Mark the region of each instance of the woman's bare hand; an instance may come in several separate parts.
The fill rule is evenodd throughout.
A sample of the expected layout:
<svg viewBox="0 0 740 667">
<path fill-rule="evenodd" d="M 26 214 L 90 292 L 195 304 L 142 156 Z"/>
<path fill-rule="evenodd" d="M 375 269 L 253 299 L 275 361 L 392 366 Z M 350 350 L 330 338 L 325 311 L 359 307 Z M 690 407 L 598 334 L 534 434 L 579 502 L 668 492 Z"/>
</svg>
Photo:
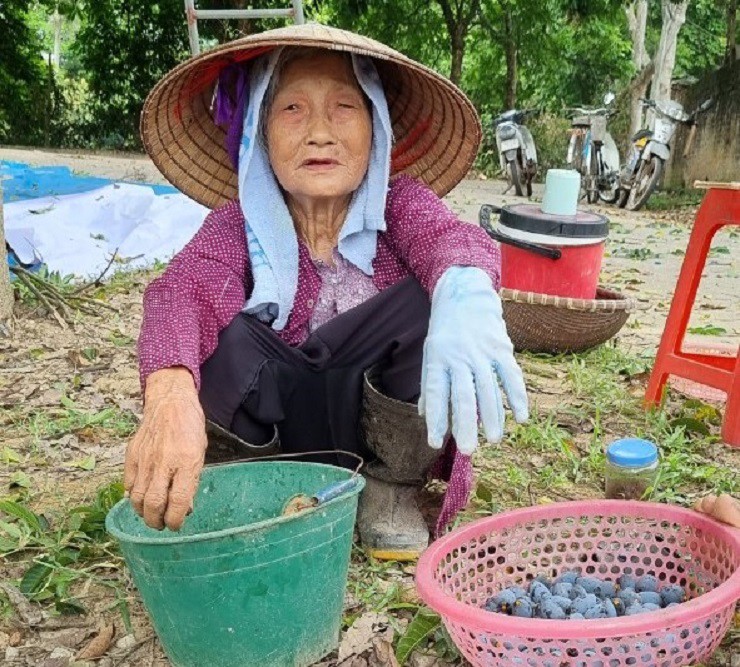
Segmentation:
<svg viewBox="0 0 740 667">
<path fill-rule="evenodd" d="M 722 522 L 735 527 L 740 528 L 740 502 L 728 494 L 723 494 L 718 497 L 713 495 L 710 495 L 696 502 L 694 506 L 695 510 L 706 514 Z"/>
<path fill-rule="evenodd" d="M 154 372 L 147 378 L 143 419 L 126 452 L 124 485 L 134 509 L 151 528 L 179 530 L 186 516 L 190 512 L 202 469 L 207 445 L 204 416 L 192 376 L 185 368 L 168 368 Z"/>
</svg>

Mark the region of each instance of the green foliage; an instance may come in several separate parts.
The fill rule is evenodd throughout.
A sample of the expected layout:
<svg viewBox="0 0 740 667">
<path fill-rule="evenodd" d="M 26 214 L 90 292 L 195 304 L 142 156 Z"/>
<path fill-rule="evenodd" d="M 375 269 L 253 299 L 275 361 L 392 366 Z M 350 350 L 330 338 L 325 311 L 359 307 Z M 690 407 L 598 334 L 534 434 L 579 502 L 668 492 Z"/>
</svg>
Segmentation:
<svg viewBox="0 0 740 667">
<path fill-rule="evenodd" d="M 123 496 L 123 485 L 117 481 L 99 489 L 93 502 L 87 505 L 76 507 L 52 520 L 30 509 L 24 497 L 18 496 L 0 500 L 0 555 L 9 563 L 22 559 L 24 570 L 18 585 L 20 592 L 33 601 L 52 603 L 59 613 L 87 613 L 84 605 L 74 597 L 72 588 L 75 583 L 87 580 L 113 588 L 118 593 L 116 582 L 98 574 L 109 569 L 117 570 L 121 563 L 106 533 L 104 524 L 107 513 Z"/>
<path fill-rule="evenodd" d="M 404 665 L 411 654 L 414 650 L 421 647 L 428 639 L 432 635 L 441 627 L 441 619 L 439 615 L 427 608 L 420 608 L 399 641 L 396 650 L 396 657 L 400 665 Z"/>
<path fill-rule="evenodd" d="M 77 36 L 74 49 L 85 72 L 91 95 L 86 104 L 90 108 L 91 120 L 80 124 L 91 141 L 104 148 L 139 148 L 138 125 L 142 103 L 151 88 L 164 74 L 187 55 L 187 34 L 183 17 L 183 4 L 177 0 L 154 2 L 147 0 L 86 0 L 82 5 L 82 26 Z"/>
<path fill-rule="evenodd" d="M 43 137 L 44 84 L 46 76 L 46 69 L 42 60 L 40 40 L 28 21 L 29 0 L 5 0 L 0 5 L 0 142 L 39 143 Z"/>
<path fill-rule="evenodd" d="M 424 0 L 314 0 L 306 3 L 306 12 L 312 19 L 319 19 L 327 24 L 364 34 L 392 46 L 410 57 L 418 60 L 439 72 L 448 75 L 450 64 L 449 43 L 442 14 L 437 3 Z"/>
<path fill-rule="evenodd" d="M 685 23 L 682 27 L 677 44 L 674 78 L 697 77 L 719 65 L 722 61 L 725 49 L 726 15 L 726 3 L 713 0 L 692 0 L 688 4 Z M 647 45 L 649 52 L 653 53 L 659 42 L 661 19 L 661 2 L 650 3 L 650 12 L 647 33 Z"/>
</svg>

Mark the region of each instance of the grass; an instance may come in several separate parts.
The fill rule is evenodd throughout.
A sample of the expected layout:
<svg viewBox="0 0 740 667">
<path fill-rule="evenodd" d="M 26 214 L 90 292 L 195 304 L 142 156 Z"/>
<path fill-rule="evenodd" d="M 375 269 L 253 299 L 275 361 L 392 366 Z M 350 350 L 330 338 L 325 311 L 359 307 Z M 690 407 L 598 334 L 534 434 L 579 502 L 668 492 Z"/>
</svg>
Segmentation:
<svg viewBox="0 0 740 667">
<path fill-rule="evenodd" d="M 678 208 L 698 206 L 701 202 L 704 196 L 704 191 L 698 190 L 691 188 L 680 188 L 678 189 L 670 189 L 657 191 L 652 194 L 645 206 L 645 210 L 656 211 L 668 211 Z"/>
<path fill-rule="evenodd" d="M 564 377 L 562 402 L 556 410 L 533 410 L 529 423 L 511 428 L 501 456 L 484 451 L 479 458 L 481 463 L 480 485 L 485 488 L 503 487 L 502 496 L 517 503 L 563 490 L 590 491 L 595 495 L 600 493 L 603 483 L 605 447 L 614 439 L 630 436 L 645 437 L 659 444 L 662 455 L 660 477 L 651 495 L 652 500 L 687 503 L 699 495 L 710 491 L 736 493 L 740 490 L 740 477 L 737 470 L 718 465 L 716 461 L 721 416 L 716 407 L 699 401 L 668 396 L 661 409 L 645 411 L 642 404 L 642 380 L 651 364 L 651 358 L 634 355 L 612 346 L 603 346 L 586 354 L 566 356 L 550 360 L 551 367 L 560 368 Z M 502 471 L 497 464 L 502 458 L 508 460 Z"/>
<path fill-rule="evenodd" d="M 32 499 L 28 490 L 24 489 L 0 500 L 0 553 L 9 569 L 18 573 L 11 580 L 30 601 L 40 603 L 59 614 L 84 614 L 88 612 L 85 602 L 86 593 L 93 584 L 107 589 L 114 597 L 113 605 L 119 609 L 125 625 L 130 626 L 128 608 L 121 579 L 122 561 L 116 546 L 106 535 L 104 523 L 106 514 L 114 504 L 123 497 L 123 488 L 120 481 L 101 486 L 90 504 L 69 507 L 53 513 L 37 513 L 31 509 Z M 0 602 L 0 617 L 8 617 L 11 609 L 6 596 Z"/>
<path fill-rule="evenodd" d="M 105 433 L 117 437 L 126 437 L 132 434 L 136 427 L 136 417 L 131 413 L 112 406 L 97 410 L 88 410 L 78 405 L 63 393 L 60 399 L 59 407 L 52 407 L 45 410 L 35 410 L 16 417 L 17 425 L 37 442 L 43 439 L 58 438 L 69 433 L 79 434 L 88 440 L 94 440 Z M 64 385 L 58 385 L 64 391 Z"/>
</svg>

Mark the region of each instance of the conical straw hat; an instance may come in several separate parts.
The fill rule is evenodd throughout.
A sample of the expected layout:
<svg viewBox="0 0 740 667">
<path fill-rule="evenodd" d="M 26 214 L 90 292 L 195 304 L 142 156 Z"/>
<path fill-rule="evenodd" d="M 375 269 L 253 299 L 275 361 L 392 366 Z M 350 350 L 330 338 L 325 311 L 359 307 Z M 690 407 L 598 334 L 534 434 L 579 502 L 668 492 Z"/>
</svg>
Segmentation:
<svg viewBox="0 0 740 667">
<path fill-rule="evenodd" d="M 173 69 L 155 86 L 146 99 L 141 115 L 141 135 L 146 150 L 163 175 L 177 188 L 195 200 L 213 209 L 237 197 L 237 175 L 225 148 L 225 130 L 214 123 L 212 108 L 213 93 L 220 71 L 231 63 L 247 61 L 280 46 L 306 46 L 352 52 L 373 57 L 385 89 L 394 132 L 391 174 L 406 173 L 426 183 L 440 196 L 447 194 L 466 174 L 473 162 L 479 146 L 481 135 L 480 121 L 472 104 L 460 90 L 444 77 L 375 40 L 342 30 L 316 24 L 304 24 L 258 33 L 223 45 L 188 60 Z"/>
</svg>

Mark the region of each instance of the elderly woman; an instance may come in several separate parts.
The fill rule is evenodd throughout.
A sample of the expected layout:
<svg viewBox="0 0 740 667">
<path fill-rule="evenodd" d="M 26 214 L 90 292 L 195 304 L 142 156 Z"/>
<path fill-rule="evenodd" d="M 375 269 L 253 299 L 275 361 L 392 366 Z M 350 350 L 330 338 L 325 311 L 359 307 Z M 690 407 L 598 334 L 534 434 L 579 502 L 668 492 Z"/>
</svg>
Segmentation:
<svg viewBox="0 0 740 667">
<path fill-rule="evenodd" d="M 448 460 L 437 468 L 450 480 L 440 521 L 442 527 L 466 501 L 472 478 L 470 456 L 477 446 L 479 416 L 489 442 L 501 440 L 505 414 L 499 381 L 518 422 L 527 419 L 526 391 L 501 314 L 498 249 L 480 228 L 461 222 L 439 199 L 465 175 L 477 148 L 481 129 L 471 104 L 449 81 L 378 43 L 343 31 L 312 25 L 275 30 L 231 43 L 179 66 L 152 91 L 141 118 L 147 150 L 166 176 L 183 191 L 215 209 L 195 236 L 146 291 L 139 349 L 145 416 L 126 454 L 125 485 L 134 507 L 151 527 L 179 529 L 192 505 L 207 448 L 206 419 L 254 447 L 271 443 L 276 429 L 282 451 L 346 450 L 368 454 L 364 446 L 378 436 L 360 429 L 363 373 L 377 367 L 377 386 L 388 399 L 417 405 L 425 438 L 394 442 L 392 447 L 445 448 Z M 428 529 L 414 502 L 414 485 L 423 481 L 383 456 L 365 471 L 369 480 L 360 502 L 358 522 L 363 543 L 376 556 L 415 557 L 428 543 Z M 419 448 L 404 459 L 429 461 L 428 453 Z"/>
</svg>

